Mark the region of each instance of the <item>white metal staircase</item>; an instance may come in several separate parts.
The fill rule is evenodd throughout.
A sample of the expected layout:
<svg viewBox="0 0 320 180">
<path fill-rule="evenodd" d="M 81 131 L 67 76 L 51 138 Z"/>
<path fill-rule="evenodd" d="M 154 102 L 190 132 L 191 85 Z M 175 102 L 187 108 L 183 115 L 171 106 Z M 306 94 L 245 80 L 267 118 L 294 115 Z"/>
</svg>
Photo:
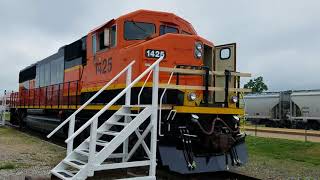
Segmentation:
<svg viewBox="0 0 320 180">
<path fill-rule="evenodd" d="M 145 166 L 149 166 L 149 174 L 145 176 L 133 179 L 155 179 L 156 167 L 157 122 L 158 100 L 159 70 L 159 64 L 163 58 L 162 56 L 149 67 L 139 76 L 135 80 L 131 82 L 132 66 L 135 62 L 133 61 L 76 111 L 47 136 L 49 138 L 69 121 L 69 129 L 68 138 L 65 142 L 67 143 L 67 156 L 54 168 L 50 172 L 61 179 L 85 179 L 94 175 L 94 171 Z M 123 90 L 113 99 L 75 132 L 74 131 L 76 115 L 111 84 L 124 73 L 126 71 L 126 88 Z M 152 104 L 148 105 L 130 105 L 131 93 L 131 88 L 150 71 L 153 71 Z M 107 110 L 118 100 L 124 95 L 126 93 L 125 104 L 98 128 L 98 119 Z M 85 130 L 90 125 L 90 136 L 81 143 L 77 148 L 73 149 L 73 141 L 75 137 Z M 134 161 L 131 158 L 141 144 L 147 156 L 146 160 Z M 130 137 L 133 133 L 138 137 L 134 145 L 130 150 L 128 146 Z M 139 130 L 139 126 L 143 123 L 147 123 L 142 135 Z M 150 132 L 151 136 L 149 146 L 146 143 L 144 139 Z M 141 109 L 135 115 L 131 111 L 132 107 Z M 122 145 L 122 153 L 117 152 Z"/>
</svg>

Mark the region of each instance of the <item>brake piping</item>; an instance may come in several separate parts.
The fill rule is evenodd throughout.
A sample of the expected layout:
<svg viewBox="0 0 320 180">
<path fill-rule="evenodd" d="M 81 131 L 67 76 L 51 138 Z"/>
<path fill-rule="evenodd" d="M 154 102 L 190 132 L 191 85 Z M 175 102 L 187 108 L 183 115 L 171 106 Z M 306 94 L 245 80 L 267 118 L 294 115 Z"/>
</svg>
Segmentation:
<svg viewBox="0 0 320 180">
<path fill-rule="evenodd" d="M 226 169 L 229 170 L 229 162 L 228 153 L 230 154 L 231 164 L 233 166 L 235 165 L 240 166 L 242 164 L 238 156 L 237 151 L 234 147 L 231 147 L 229 151 L 225 152 L 224 153 L 225 157 Z M 224 124 L 230 131 L 230 132 L 234 133 L 237 131 L 233 131 L 229 125 L 221 119 L 217 117 L 212 121 L 212 125 L 210 130 L 208 131 L 203 128 L 201 124 L 198 120 L 195 121 L 198 125 L 202 132 L 207 135 L 212 135 L 214 132 L 216 120 L 217 122 L 218 120 Z M 234 141 L 236 140 L 231 136 Z"/>
</svg>

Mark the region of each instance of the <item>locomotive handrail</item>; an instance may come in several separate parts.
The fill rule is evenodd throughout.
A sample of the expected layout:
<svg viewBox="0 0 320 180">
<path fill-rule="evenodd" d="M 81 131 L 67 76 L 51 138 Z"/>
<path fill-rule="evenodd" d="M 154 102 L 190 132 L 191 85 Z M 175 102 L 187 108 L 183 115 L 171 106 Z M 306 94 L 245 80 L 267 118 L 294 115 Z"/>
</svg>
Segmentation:
<svg viewBox="0 0 320 180">
<path fill-rule="evenodd" d="M 75 116 L 89 104 L 100 94 L 109 86 L 125 72 L 136 62 L 134 61 L 133 61 L 129 64 L 120 72 L 111 80 L 104 86 L 94 95 L 78 109 L 64 121 L 57 127 L 48 135 L 47 134 L 47 138 L 49 138 L 65 125 L 68 122 L 72 119 L 76 120 L 75 119 Z"/>
<path fill-rule="evenodd" d="M 207 72 L 204 70 L 188 69 L 180 68 L 176 68 L 160 67 L 159 71 L 164 72 L 172 72 L 177 73 L 188 74 L 193 75 L 191 74 L 198 75 L 203 75 Z M 230 72 L 230 75 L 233 76 L 247 77 L 251 77 L 251 73 L 239 72 Z M 224 76 L 225 76 L 225 71 L 209 71 L 209 75 Z M 150 64 L 146 64 L 146 66 L 150 66 Z"/>
<path fill-rule="evenodd" d="M 146 84 L 148 79 L 149 79 L 150 76 L 153 71 L 151 70 L 148 75 L 145 81 L 144 82 L 144 83 L 139 92 L 138 96 L 138 100 L 137 104 L 140 105 L 140 97 L 144 88 Z"/>
<path fill-rule="evenodd" d="M 129 90 L 139 81 L 149 72 L 153 69 L 155 68 L 154 72 L 155 72 L 160 62 L 163 60 L 164 56 L 162 56 L 150 66 L 133 81 L 124 89 L 115 97 L 105 106 L 99 111 L 75 132 L 69 137 L 64 141 L 67 143 L 72 140 L 78 135 L 86 128 L 96 120 L 97 120 L 99 116 L 105 112 L 107 110 L 117 101 Z"/>
<path fill-rule="evenodd" d="M 182 85 L 168 84 L 170 85 L 164 84 L 160 84 L 159 87 L 161 88 L 176 89 L 180 89 L 197 90 L 205 90 L 205 86 L 194 86 L 186 85 Z M 228 88 L 228 91 L 233 92 L 252 92 L 252 90 L 251 89 L 241 88 Z M 225 91 L 225 88 L 223 87 L 217 87 L 209 86 L 208 89 L 210 91 Z"/>
<path fill-rule="evenodd" d="M 166 92 L 168 88 L 167 88 L 169 85 L 173 76 L 174 72 L 171 72 L 170 76 L 168 80 L 167 85 L 164 89 L 163 93 L 162 93 L 160 98 L 159 113 L 159 118 L 158 131 L 158 135 L 162 137 L 163 136 L 165 135 L 161 134 L 161 123 L 162 107 L 162 102 L 164 95 Z M 176 65 L 173 69 L 175 70 L 176 69 Z"/>
</svg>

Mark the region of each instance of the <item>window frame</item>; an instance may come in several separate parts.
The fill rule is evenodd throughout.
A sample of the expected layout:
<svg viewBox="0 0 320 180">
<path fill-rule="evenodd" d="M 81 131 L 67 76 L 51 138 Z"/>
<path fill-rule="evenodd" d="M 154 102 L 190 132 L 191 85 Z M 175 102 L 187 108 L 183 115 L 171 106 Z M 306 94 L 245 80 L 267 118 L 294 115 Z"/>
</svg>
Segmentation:
<svg viewBox="0 0 320 180">
<path fill-rule="evenodd" d="M 224 47 L 226 48 L 221 48 L 219 53 L 220 59 L 221 60 L 229 60 L 231 57 L 231 49 L 228 47 Z M 222 50 L 228 50 L 229 52 L 229 56 L 226 58 L 222 58 Z"/>
<path fill-rule="evenodd" d="M 182 30 L 180 34 L 189 35 L 193 35 L 193 34 L 188 32 L 184 30 Z"/>
<path fill-rule="evenodd" d="M 130 21 L 126 20 L 128 21 L 124 21 L 123 26 L 123 36 L 124 40 L 129 41 L 142 40 L 146 40 L 146 38 L 142 39 L 127 39 L 125 35 L 125 31 L 126 27 L 125 29 L 125 25 L 127 22 L 142 23 L 149 24 L 153 25 L 154 29 L 154 32 L 150 35 L 156 34 L 157 32 L 157 28 L 156 24 L 149 22 L 134 21 L 132 21 L 134 20 Z"/>
</svg>

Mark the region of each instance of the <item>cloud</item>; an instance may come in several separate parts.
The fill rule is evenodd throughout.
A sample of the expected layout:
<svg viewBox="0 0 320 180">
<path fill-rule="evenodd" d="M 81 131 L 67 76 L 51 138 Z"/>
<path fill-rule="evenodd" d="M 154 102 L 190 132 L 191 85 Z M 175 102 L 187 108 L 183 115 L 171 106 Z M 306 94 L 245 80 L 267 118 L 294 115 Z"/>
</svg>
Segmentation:
<svg viewBox="0 0 320 180">
<path fill-rule="evenodd" d="M 128 0 L 118 1 L 94 1 L 76 0 L 64 1 L 60 0 L 54 1 L 31 1 L 5 0 L 0 2 L 0 68 L 0 92 L 5 89 L 16 90 L 19 70 L 57 51 L 59 47 L 74 41 L 87 33 L 94 28 L 113 18 L 138 9 L 147 9 L 172 12 L 182 17 L 192 23 L 198 34 L 218 45 L 231 42 L 237 42 L 237 51 L 238 71 L 252 72 L 254 76 L 263 76 L 271 90 L 302 89 L 319 88 L 318 69 L 320 62 L 317 57 L 320 49 L 320 18 L 320 1 L 296 1 L 288 0 L 278 1 L 274 0 L 264 1 L 228 1 L 193 1 L 189 0 L 183 1 L 166 0 L 162 1 L 150 1 L 146 0 L 133 2 Z M 243 79 L 242 83 L 247 82 Z"/>
</svg>

